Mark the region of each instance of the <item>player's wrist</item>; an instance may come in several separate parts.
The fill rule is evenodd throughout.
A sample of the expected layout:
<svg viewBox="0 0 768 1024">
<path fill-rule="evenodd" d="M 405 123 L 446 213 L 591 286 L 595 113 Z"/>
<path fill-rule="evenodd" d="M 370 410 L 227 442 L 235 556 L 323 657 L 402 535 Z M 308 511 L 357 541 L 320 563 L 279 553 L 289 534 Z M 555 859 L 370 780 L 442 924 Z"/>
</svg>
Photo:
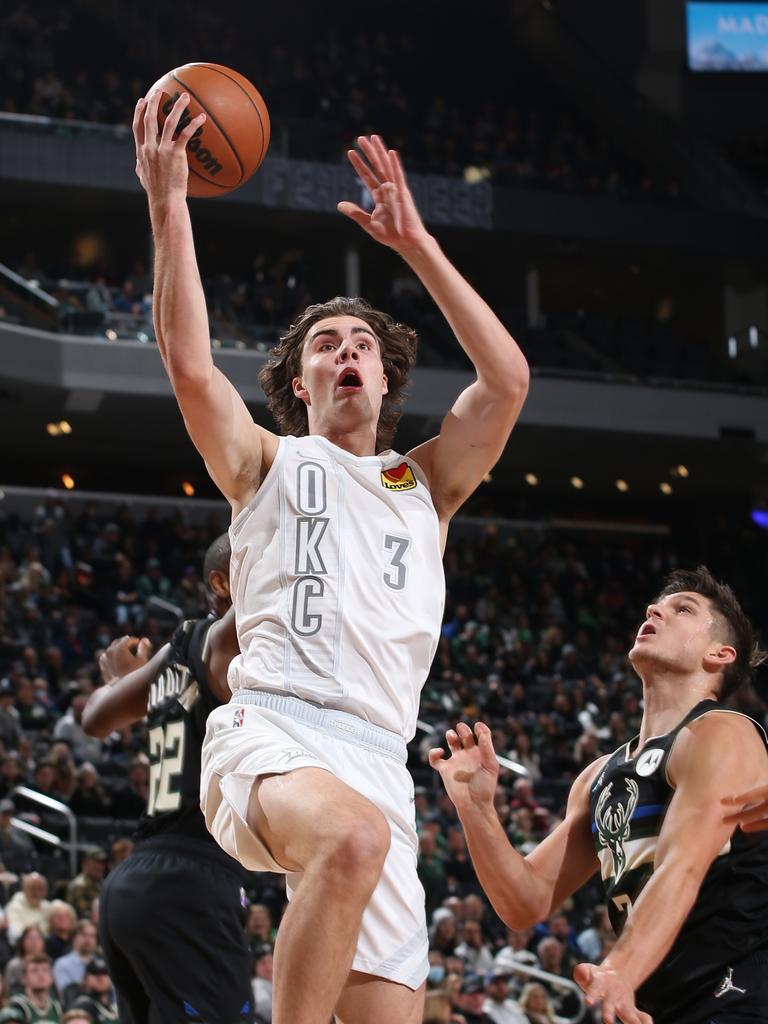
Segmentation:
<svg viewBox="0 0 768 1024">
<path fill-rule="evenodd" d="M 411 267 L 414 271 L 418 272 L 417 265 L 435 258 L 441 251 L 436 238 L 424 229 L 424 234 L 397 247 L 396 251 Z"/>
</svg>

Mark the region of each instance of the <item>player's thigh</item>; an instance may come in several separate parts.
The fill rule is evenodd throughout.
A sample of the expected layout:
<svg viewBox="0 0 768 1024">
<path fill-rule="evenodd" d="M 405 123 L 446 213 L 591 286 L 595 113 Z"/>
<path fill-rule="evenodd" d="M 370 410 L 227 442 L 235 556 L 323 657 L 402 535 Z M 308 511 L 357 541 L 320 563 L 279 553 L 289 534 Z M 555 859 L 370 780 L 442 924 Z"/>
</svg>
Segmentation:
<svg viewBox="0 0 768 1024">
<path fill-rule="evenodd" d="M 414 991 L 407 986 L 352 970 L 335 1009 L 335 1024 L 418 1024 L 422 1021 L 426 982 Z"/>
<path fill-rule="evenodd" d="M 268 848 L 274 858 L 286 869 L 293 872 L 306 870 L 314 860 L 332 851 L 345 848 L 362 862 L 384 859 L 390 844 L 390 829 L 385 817 L 372 802 L 330 772 L 321 768 L 305 767 L 287 773 L 263 776 L 255 781 L 250 793 L 248 808 L 248 826 Z"/>
</svg>

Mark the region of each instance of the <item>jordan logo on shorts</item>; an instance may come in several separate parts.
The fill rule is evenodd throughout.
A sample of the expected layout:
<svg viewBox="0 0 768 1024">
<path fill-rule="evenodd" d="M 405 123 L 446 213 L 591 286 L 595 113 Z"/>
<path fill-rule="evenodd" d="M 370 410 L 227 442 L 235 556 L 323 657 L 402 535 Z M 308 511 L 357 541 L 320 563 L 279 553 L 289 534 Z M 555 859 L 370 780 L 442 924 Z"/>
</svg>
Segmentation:
<svg viewBox="0 0 768 1024">
<path fill-rule="evenodd" d="M 720 998 L 729 992 L 736 992 L 740 994 L 745 994 L 747 989 L 739 988 L 733 984 L 733 968 L 729 968 L 726 974 L 718 987 L 714 993 L 714 998 Z"/>
<path fill-rule="evenodd" d="M 234 711 L 233 727 L 241 727 L 244 722 L 245 712 L 245 708 L 239 707 Z"/>
</svg>

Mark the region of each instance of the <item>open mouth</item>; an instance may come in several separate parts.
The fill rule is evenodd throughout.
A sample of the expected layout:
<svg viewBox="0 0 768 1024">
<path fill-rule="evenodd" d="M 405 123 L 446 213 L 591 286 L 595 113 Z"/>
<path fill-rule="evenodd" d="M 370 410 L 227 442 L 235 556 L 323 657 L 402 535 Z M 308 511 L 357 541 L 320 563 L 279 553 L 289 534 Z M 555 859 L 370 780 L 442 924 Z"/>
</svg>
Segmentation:
<svg viewBox="0 0 768 1024">
<path fill-rule="evenodd" d="M 656 634 L 656 628 L 652 622 L 646 621 L 642 626 L 637 635 L 638 639 L 643 637 Z"/>
<path fill-rule="evenodd" d="M 362 379 L 358 371 L 352 368 L 348 368 L 343 371 L 339 378 L 337 386 L 344 389 L 356 389 L 362 387 Z"/>
</svg>

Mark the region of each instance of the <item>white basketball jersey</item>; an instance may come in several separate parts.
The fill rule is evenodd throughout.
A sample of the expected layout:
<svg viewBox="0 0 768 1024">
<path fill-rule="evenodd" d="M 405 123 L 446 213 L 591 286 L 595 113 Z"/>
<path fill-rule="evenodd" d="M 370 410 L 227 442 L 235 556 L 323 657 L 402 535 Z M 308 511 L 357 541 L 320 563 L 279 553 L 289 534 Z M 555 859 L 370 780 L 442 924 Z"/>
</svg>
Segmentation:
<svg viewBox="0 0 768 1024">
<path fill-rule="evenodd" d="M 423 473 L 416 464 L 391 451 L 362 458 L 349 453 L 319 435 L 281 438 L 274 462 L 257 494 L 232 523 L 230 576 L 241 654 L 231 663 L 228 680 L 232 689 L 250 688 L 286 692 L 326 707 L 346 711 L 410 739 L 414 733 L 421 688 L 427 676 L 439 638 L 445 594 L 438 519 Z"/>
</svg>

